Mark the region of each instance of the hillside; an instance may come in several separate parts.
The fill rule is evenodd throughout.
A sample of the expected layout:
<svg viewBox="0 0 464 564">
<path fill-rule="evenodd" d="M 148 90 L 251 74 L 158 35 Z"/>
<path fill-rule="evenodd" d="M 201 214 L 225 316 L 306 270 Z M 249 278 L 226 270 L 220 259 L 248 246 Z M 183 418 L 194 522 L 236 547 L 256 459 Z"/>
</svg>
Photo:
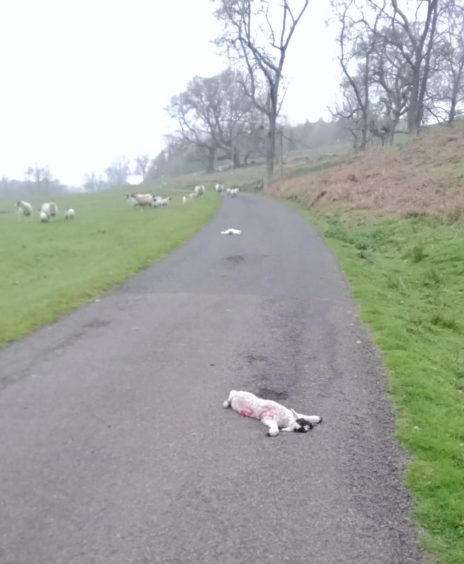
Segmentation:
<svg viewBox="0 0 464 564">
<path fill-rule="evenodd" d="M 306 207 L 310 206 L 320 210 L 332 210 L 336 208 L 369 210 L 392 216 L 401 216 L 409 214 L 428 214 L 437 215 L 446 220 L 454 221 L 464 215 L 464 123 L 459 123 L 454 126 L 430 130 L 406 145 L 382 149 L 375 149 L 353 157 L 350 163 L 341 164 L 327 171 L 302 175 L 274 182 L 270 190 L 271 195 L 296 199 Z"/>
</svg>

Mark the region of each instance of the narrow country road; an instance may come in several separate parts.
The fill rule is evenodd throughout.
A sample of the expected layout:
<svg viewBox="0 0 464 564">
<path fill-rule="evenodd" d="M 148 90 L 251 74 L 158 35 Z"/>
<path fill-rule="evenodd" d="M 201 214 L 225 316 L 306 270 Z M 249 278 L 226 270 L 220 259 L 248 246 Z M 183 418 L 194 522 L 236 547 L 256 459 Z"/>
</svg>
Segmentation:
<svg viewBox="0 0 464 564">
<path fill-rule="evenodd" d="M 316 232 L 297 213 L 278 202 L 249 194 L 225 200 L 216 218 L 185 246 L 107 295 L 0 352 L 0 564 L 116 564 L 189 563 L 396 564 L 423 562 L 411 516 L 411 504 L 403 485 L 404 458 L 394 440 L 394 423 L 380 362 L 364 328 L 339 265 Z M 245 389 L 277 400 L 302 412 L 321 414 L 325 422 L 308 434 L 287 433 L 268 439 L 264 425 L 221 407 L 230 389 Z M 240 236 L 219 235 L 229 226 L 244 230 Z"/>
</svg>

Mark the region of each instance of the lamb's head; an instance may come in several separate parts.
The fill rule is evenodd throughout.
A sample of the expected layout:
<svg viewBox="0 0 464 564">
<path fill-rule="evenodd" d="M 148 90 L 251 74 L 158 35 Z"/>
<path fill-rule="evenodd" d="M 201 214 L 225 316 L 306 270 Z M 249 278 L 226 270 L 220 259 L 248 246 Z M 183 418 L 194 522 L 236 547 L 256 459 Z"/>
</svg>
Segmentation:
<svg viewBox="0 0 464 564">
<path fill-rule="evenodd" d="M 313 428 L 314 425 L 308 420 L 303 418 L 296 413 L 292 408 L 291 411 L 294 417 L 293 426 L 293 430 L 296 432 L 305 433 L 309 431 Z"/>
<path fill-rule="evenodd" d="M 295 426 L 294 431 L 296 432 L 305 433 L 309 431 L 313 428 L 313 424 L 307 420 L 302 418 L 299 418 L 295 420 Z"/>
</svg>

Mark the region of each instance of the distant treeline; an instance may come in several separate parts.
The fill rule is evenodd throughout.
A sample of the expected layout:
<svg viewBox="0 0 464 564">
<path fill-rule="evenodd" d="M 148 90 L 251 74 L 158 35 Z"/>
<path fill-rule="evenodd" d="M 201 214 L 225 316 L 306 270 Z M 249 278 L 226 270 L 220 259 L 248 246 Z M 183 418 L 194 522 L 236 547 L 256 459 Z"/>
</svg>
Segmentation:
<svg viewBox="0 0 464 564">
<path fill-rule="evenodd" d="M 317 148 L 326 145 L 351 142 L 350 134 L 341 122 L 327 122 L 321 119 L 315 123 L 307 122 L 295 126 L 287 125 L 280 125 L 277 131 L 276 158 L 279 159 L 280 152 L 285 153 Z M 207 170 L 210 165 L 208 150 L 191 143 L 183 143 L 177 139 L 171 139 L 166 146 L 150 164 L 146 177 L 151 180 L 157 180 L 161 178 Z M 215 169 L 220 170 L 250 166 L 258 162 L 262 162 L 265 156 L 264 130 L 256 133 L 254 137 L 254 143 L 250 143 L 249 139 L 245 139 L 242 147 L 239 140 L 234 152 L 235 160 L 231 159 L 230 153 L 219 148 L 215 161 Z"/>
<path fill-rule="evenodd" d="M 22 181 L 3 177 L 0 180 L 0 195 L 6 197 L 10 196 L 20 198 L 24 198 L 38 196 L 44 196 L 50 194 L 62 193 L 66 191 L 66 187 L 57 180 L 53 180 L 49 179 L 45 181 L 39 181 L 39 182 L 27 180 Z"/>
<path fill-rule="evenodd" d="M 117 158 L 105 171 L 105 178 L 98 177 L 93 173 L 86 176 L 82 186 L 85 190 L 93 192 L 127 184 L 130 175 L 134 173 L 149 181 L 156 181 L 178 175 L 208 170 L 210 164 L 208 152 L 201 147 L 171 139 L 163 150 L 151 161 L 147 155 L 142 155 L 137 158 L 134 167 L 126 157 Z M 313 123 L 309 122 L 294 126 L 286 124 L 280 125 L 277 131 L 276 160 L 283 153 L 317 148 L 321 146 L 350 142 L 350 135 L 341 122 L 326 122 L 322 120 Z M 29 168 L 23 180 L 11 179 L 4 177 L 0 179 L 0 196 L 11 196 L 19 199 L 63 193 L 69 188 L 53 177 L 47 167 L 41 168 Z M 253 138 L 243 136 L 237 139 L 234 153 L 235 159 L 230 159 L 230 152 L 218 148 L 215 163 L 215 170 L 244 167 L 264 162 L 265 154 L 264 130 L 257 129 Z"/>
</svg>

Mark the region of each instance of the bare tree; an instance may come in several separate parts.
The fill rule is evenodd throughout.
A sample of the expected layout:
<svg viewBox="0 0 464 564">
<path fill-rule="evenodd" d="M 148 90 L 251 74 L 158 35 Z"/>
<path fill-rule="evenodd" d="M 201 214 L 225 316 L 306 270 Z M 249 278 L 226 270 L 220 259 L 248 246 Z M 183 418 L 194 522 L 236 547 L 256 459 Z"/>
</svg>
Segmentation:
<svg viewBox="0 0 464 564">
<path fill-rule="evenodd" d="M 33 182 L 37 185 L 45 184 L 51 181 L 51 174 L 48 166 L 41 167 L 37 165 L 32 167 L 28 167 L 24 174 L 26 178 L 29 182 Z"/>
<path fill-rule="evenodd" d="M 371 120 L 370 116 L 372 97 L 371 93 L 373 78 L 372 60 L 377 48 L 378 38 L 375 32 L 379 18 L 379 13 L 374 17 L 372 28 L 366 25 L 366 16 L 355 0 L 332 0 L 332 5 L 337 13 L 340 26 L 338 41 L 340 49 L 339 60 L 344 76 L 342 86 L 345 92 L 343 106 L 335 114 L 345 120 L 351 121 L 351 131 L 355 139 L 355 146 L 363 151 L 367 145 Z M 355 135 L 354 128 L 359 129 Z"/>
<path fill-rule="evenodd" d="M 59 180 L 53 177 L 48 166 L 42 166 L 35 165 L 32 167 L 28 167 L 25 173 L 25 178 L 33 192 L 42 193 L 50 193 L 60 191 L 65 187 L 59 182 Z"/>
<path fill-rule="evenodd" d="M 150 157 L 146 154 L 142 154 L 144 155 L 139 155 L 135 160 L 135 168 L 134 170 L 135 174 L 139 174 L 145 181 L 146 178 L 150 162 Z"/>
<path fill-rule="evenodd" d="M 196 77 L 191 80 L 184 92 L 172 98 L 167 110 L 171 117 L 177 120 L 179 125 L 177 137 L 188 144 L 193 145 L 205 150 L 208 155 L 208 172 L 214 171 L 216 164 L 217 153 L 221 143 L 221 124 L 224 120 L 224 110 L 223 95 L 228 90 L 224 86 L 220 75 L 208 78 Z"/>
<path fill-rule="evenodd" d="M 417 2 L 413 14 L 407 5 L 401 9 L 398 0 L 367 0 L 368 4 L 381 19 L 385 25 L 380 29 L 372 30 L 387 43 L 396 49 L 409 68 L 409 73 L 411 82 L 407 112 L 408 132 L 417 135 L 423 122 L 425 108 L 424 104 L 431 67 L 431 59 L 436 35 L 440 0 L 430 0 Z M 369 25 L 367 18 L 365 23 Z M 384 30 L 389 30 L 388 34 Z"/>
<path fill-rule="evenodd" d="M 363 115 L 363 111 L 356 93 L 351 84 L 345 76 L 341 83 L 342 97 L 341 101 L 337 106 L 335 111 L 331 111 L 332 116 L 340 125 L 344 129 L 350 133 L 352 140 L 353 149 L 357 151 L 365 147 L 367 141 L 368 127 L 368 123 Z M 357 77 L 351 77 L 356 84 L 358 83 Z"/>
<path fill-rule="evenodd" d="M 122 185 L 126 184 L 128 177 L 130 173 L 130 163 L 128 159 L 124 156 L 117 157 L 105 171 L 107 178 L 108 184 L 113 186 Z"/>
<path fill-rule="evenodd" d="M 406 114 L 409 133 L 417 134 L 424 119 L 427 96 L 427 89 L 433 69 L 432 64 L 438 26 L 440 0 L 418 1 L 414 3 L 398 0 L 332 0 L 340 22 L 340 63 L 346 79 L 345 84 L 352 89 L 357 103 L 356 110 L 361 129 L 360 148 L 367 142 L 367 129 L 373 134 L 392 141 L 397 126 L 401 117 Z M 455 0 L 441 0 L 451 2 Z"/>
<path fill-rule="evenodd" d="M 375 100 L 370 123 L 371 133 L 375 136 L 380 137 L 383 145 L 386 140 L 393 145 L 394 137 L 400 120 L 408 110 L 411 86 L 410 68 L 396 48 L 392 48 L 391 44 L 379 38 L 376 50 L 373 55 L 372 64 L 372 73 L 374 84 Z M 384 30 L 384 34 L 388 35 L 389 30 Z"/>
<path fill-rule="evenodd" d="M 445 0 L 440 11 L 439 28 L 438 36 L 432 58 L 433 72 L 428 90 L 427 111 L 439 121 L 445 121 L 449 124 L 453 123 L 460 111 L 464 97 L 464 6 L 461 1 L 451 0 Z"/>
<path fill-rule="evenodd" d="M 93 171 L 84 175 L 84 181 L 83 186 L 87 191 L 92 192 L 96 192 L 100 189 L 104 187 L 104 183 L 102 179 L 98 177 Z"/>
<path fill-rule="evenodd" d="M 280 111 L 283 97 L 281 93 L 284 65 L 289 45 L 296 29 L 308 5 L 309 0 L 283 0 L 278 3 L 267 0 L 213 0 L 219 5 L 215 16 L 224 23 L 224 32 L 216 42 L 225 48 L 233 62 L 241 66 L 246 70 L 249 80 L 243 83 L 246 93 L 258 109 L 266 118 L 268 123 L 265 184 L 267 185 L 273 180 L 277 119 Z"/>
<path fill-rule="evenodd" d="M 167 109 L 168 113 L 179 123 L 179 129 L 172 142 L 181 141 L 185 144 L 196 146 L 206 152 L 208 157 L 207 171 L 214 171 L 219 153 L 222 158 L 231 159 L 236 167 L 240 165 L 240 148 L 245 138 L 251 134 L 250 126 L 253 122 L 252 114 L 256 113 L 249 99 L 245 96 L 241 83 L 238 72 L 228 69 L 217 75 L 209 78 L 196 77 L 190 81 L 185 91 L 179 95 L 172 98 Z"/>
</svg>

